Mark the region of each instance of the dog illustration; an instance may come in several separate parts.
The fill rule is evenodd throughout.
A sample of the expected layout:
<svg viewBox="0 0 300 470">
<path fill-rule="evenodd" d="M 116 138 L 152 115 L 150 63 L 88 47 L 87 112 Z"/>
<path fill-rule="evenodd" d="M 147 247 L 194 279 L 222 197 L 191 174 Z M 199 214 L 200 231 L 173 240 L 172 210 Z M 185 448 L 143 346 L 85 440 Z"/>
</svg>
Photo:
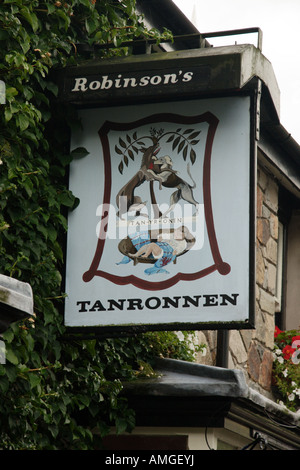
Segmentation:
<svg viewBox="0 0 300 470">
<path fill-rule="evenodd" d="M 168 181 L 167 180 L 171 173 L 177 174 L 178 172 L 175 170 L 173 170 L 173 162 L 170 156 L 166 155 L 159 158 L 155 156 L 152 157 L 153 162 L 153 166 L 149 169 L 148 168 L 148 172 L 152 175 L 154 179 L 159 181 L 159 188 L 161 191 L 162 187 L 162 183 L 166 181 Z"/>
<path fill-rule="evenodd" d="M 174 172 L 170 173 L 166 180 L 162 182 L 162 186 L 170 188 L 177 188 L 176 191 L 171 194 L 170 198 L 170 202 L 168 210 L 161 216 L 164 217 L 173 210 L 175 206 L 181 199 L 195 206 L 197 213 L 199 203 L 194 199 L 193 191 L 196 187 L 196 183 L 193 178 L 190 172 L 189 164 L 187 164 L 187 172 L 191 179 L 194 185 L 191 185 L 181 178 Z"/>
</svg>

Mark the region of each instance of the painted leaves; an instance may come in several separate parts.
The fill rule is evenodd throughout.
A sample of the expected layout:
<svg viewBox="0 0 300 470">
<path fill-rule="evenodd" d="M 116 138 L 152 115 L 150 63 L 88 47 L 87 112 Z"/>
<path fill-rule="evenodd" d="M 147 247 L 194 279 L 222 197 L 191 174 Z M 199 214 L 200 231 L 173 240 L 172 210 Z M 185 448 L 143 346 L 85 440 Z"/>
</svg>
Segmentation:
<svg viewBox="0 0 300 470">
<path fill-rule="evenodd" d="M 165 138 L 167 138 L 166 142 L 171 144 L 172 151 L 182 155 L 185 162 L 189 157 L 189 159 L 193 165 L 196 159 L 196 153 L 193 147 L 199 143 L 199 136 L 201 132 L 191 128 L 187 129 L 178 128 L 176 131 L 163 132 L 162 128 L 160 131 L 150 129 L 150 135 L 139 138 L 138 137 L 135 131 L 131 137 L 128 133 L 125 137 L 119 137 L 118 143 L 115 147 L 115 152 L 122 157 L 121 161 L 118 168 L 120 173 L 123 174 L 124 166 L 128 166 L 130 159 L 134 161 L 136 156 L 141 152 L 145 152 L 145 146 L 144 139 L 150 139 L 153 143 L 155 138 L 157 142 Z"/>
<path fill-rule="evenodd" d="M 139 152 L 143 152 L 145 144 L 140 138 L 139 140 L 135 131 L 131 138 L 127 133 L 125 140 L 120 137 L 117 145 L 115 145 L 115 152 L 123 157 L 118 167 L 120 173 L 123 174 L 124 165 L 128 167 L 129 159 L 134 161 L 135 157 Z"/>
<path fill-rule="evenodd" d="M 194 164 L 196 157 L 196 153 L 192 147 L 198 143 L 200 139 L 197 139 L 201 131 L 196 131 L 193 129 L 188 129 L 182 132 L 182 129 L 178 128 L 167 140 L 167 142 L 172 142 L 172 149 L 173 151 L 177 150 L 178 155 L 181 151 L 185 161 L 189 155 L 191 163 Z"/>
</svg>

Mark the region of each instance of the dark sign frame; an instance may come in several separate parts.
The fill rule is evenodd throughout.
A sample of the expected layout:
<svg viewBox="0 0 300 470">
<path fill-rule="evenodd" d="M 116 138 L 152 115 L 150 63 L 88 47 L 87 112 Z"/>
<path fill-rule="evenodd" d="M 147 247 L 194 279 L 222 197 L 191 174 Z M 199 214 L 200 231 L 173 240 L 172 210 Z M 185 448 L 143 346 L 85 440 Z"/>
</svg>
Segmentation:
<svg viewBox="0 0 300 470">
<path fill-rule="evenodd" d="M 70 103 L 79 109 L 94 107 L 112 106 L 112 107 L 140 102 L 140 103 L 169 101 L 188 100 L 211 97 L 250 96 L 250 162 L 249 175 L 250 179 L 249 236 L 249 317 L 245 322 L 232 322 L 191 323 L 176 323 L 136 325 L 106 326 L 67 326 L 69 333 L 83 333 L 107 336 L 135 334 L 140 332 L 166 330 L 199 330 L 250 329 L 255 328 L 255 323 L 256 247 L 256 140 L 257 124 L 258 90 L 257 82 L 253 83 L 251 87 L 237 88 L 240 63 L 239 55 L 226 59 L 227 67 L 227 80 L 222 82 L 220 77 L 214 77 L 214 71 L 218 66 L 218 61 L 216 57 L 209 63 L 205 59 L 202 64 L 195 65 L 195 57 L 185 60 L 167 59 L 165 63 L 161 60 L 149 59 L 149 56 L 139 57 L 140 71 L 136 70 L 137 66 L 136 57 L 132 62 L 111 60 L 110 65 L 111 74 L 107 72 L 107 63 L 101 66 L 89 64 L 84 66 L 66 69 L 65 74 L 61 76 L 62 82 L 60 89 L 60 101 Z M 88 277 L 97 274 L 95 267 L 98 263 L 101 250 L 101 241 L 95 255 L 96 259 L 84 276 Z M 148 77 L 148 86 L 129 86 L 129 84 L 143 83 L 144 77 Z M 227 268 L 216 251 L 216 258 L 220 264 L 220 269 Z M 103 146 L 107 145 L 105 138 L 102 132 Z M 120 85 L 125 83 L 124 78 L 128 79 L 126 87 Z M 195 77 L 195 81 L 190 80 L 191 76 Z M 160 83 L 156 83 L 159 79 L 154 77 L 160 77 Z M 209 203 L 209 193 L 206 198 Z M 149 63 L 153 66 L 150 70 Z M 180 76 L 184 79 L 178 80 Z M 197 87 L 195 92 L 195 82 Z"/>
</svg>

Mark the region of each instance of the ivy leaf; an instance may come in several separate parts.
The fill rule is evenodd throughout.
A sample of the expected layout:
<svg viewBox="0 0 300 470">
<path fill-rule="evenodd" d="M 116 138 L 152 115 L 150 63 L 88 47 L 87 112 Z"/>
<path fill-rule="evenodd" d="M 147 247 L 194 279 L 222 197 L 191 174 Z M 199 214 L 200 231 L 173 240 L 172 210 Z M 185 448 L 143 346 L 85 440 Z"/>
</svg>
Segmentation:
<svg viewBox="0 0 300 470">
<path fill-rule="evenodd" d="M 32 195 L 33 188 L 33 184 L 31 180 L 30 179 L 26 179 L 26 181 L 24 181 L 24 188 L 26 191 L 29 197 L 33 196 Z"/>
<path fill-rule="evenodd" d="M 1 377 L 0 385 L 0 389 L 3 394 L 5 394 L 9 388 L 9 382 L 6 377 Z"/>
<path fill-rule="evenodd" d="M 56 439 L 58 435 L 59 431 L 59 429 L 57 425 L 53 424 L 49 424 L 48 427 L 49 430 L 54 439 Z"/>
<path fill-rule="evenodd" d="M 18 93 L 17 89 L 14 87 L 7 87 L 6 90 L 6 97 L 7 101 L 11 101 L 13 97 L 14 97 L 19 94 Z"/>
<path fill-rule="evenodd" d="M 74 198 L 72 194 L 70 192 L 66 191 L 59 193 L 58 195 L 58 199 L 61 204 L 65 206 L 70 208 L 73 207 L 74 202 Z"/>
<path fill-rule="evenodd" d="M 29 125 L 29 121 L 26 115 L 19 113 L 16 118 L 17 124 L 19 127 L 21 131 L 23 131 L 27 129 Z"/>
<path fill-rule="evenodd" d="M 48 81 L 46 85 L 46 88 L 53 93 L 54 96 L 57 96 L 58 94 L 58 90 L 59 92 L 58 86 L 54 83 L 50 81 Z"/>
<path fill-rule="evenodd" d="M 71 151 L 71 154 L 72 158 L 77 159 L 83 158 L 90 154 L 89 153 L 85 148 L 81 147 L 77 147 L 77 148 Z"/>
<path fill-rule="evenodd" d="M 11 363 L 15 365 L 17 365 L 19 362 L 18 358 L 12 350 L 13 349 L 8 348 L 6 351 L 6 360 L 7 360 Z"/>
<path fill-rule="evenodd" d="M 36 387 L 40 384 L 41 380 L 39 376 L 39 375 L 33 373 L 29 373 L 29 379 L 30 385 L 32 389 Z"/>
<path fill-rule="evenodd" d="M 71 21 L 69 16 L 63 11 L 61 9 L 57 9 L 56 11 L 56 15 L 60 17 L 63 21 L 63 24 L 64 28 L 66 32 L 69 26 Z"/>
<path fill-rule="evenodd" d="M 34 32 L 36 33 L 38 29 L 39 25 L 37 16 L 32 12 L 25 6 L 22 9 L 21 7 L 20 13 L 26 20 L 31 26 Z"/>
<path fill-rule="evenodd" d="M 86 29 L 90 34 L 94 32 L 97 28 L 98 26 L 98 22 L 93 19 L 92 17 L 87 17 L 85 23 Z"/>
<path fill-rule="evenodd" d="M 4 111 L 4 114 L 6 122 L 9 122 L 12 118 L 13 114 L 10 108 L 8 107 L 6 107 Z"/>
<path fill-rule="evenodd" d="M 117 434 L 121 434 L 128 430 L 128 425 L 127 420 L 121 417 L 117 417 L 116 420 L 116 430 Z"/>
</svg>

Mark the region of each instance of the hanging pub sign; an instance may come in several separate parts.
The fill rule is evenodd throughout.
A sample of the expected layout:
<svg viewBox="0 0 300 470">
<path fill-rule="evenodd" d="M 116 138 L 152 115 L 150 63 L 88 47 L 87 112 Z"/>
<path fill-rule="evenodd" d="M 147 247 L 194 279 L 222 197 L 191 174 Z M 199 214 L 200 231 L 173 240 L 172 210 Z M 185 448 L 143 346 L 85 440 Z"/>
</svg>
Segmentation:
<svg viewBox="0 0 300 470">
<path fill-rule="evenodd" d="M 253 326 L 253 229 L 254 159 L 252 140 L 252 98 L 246 95 L 184 100 L 184 92 L 181 100 L 146 102 L 108 106 L 104 104 L 79 108 L 82 129 L 71 137 L 74 159 L 70 166 L 69 187 L 80 200 L 78 207 L 69 214 L 67 239 L 65 323 L 69 328 L 101 329 L 105 332 L 127 330 L 247 328 Z M 121 77 L 112 80 L 108 73 L 99 80 L 80 75 L 69 80 L 69 92 L 84 94 L 105 89 L 105 83 L 114 88 L 121 83 Z M 181 85 L 192 80 L 194 74 L 185 72 Z"/>
</svg>

